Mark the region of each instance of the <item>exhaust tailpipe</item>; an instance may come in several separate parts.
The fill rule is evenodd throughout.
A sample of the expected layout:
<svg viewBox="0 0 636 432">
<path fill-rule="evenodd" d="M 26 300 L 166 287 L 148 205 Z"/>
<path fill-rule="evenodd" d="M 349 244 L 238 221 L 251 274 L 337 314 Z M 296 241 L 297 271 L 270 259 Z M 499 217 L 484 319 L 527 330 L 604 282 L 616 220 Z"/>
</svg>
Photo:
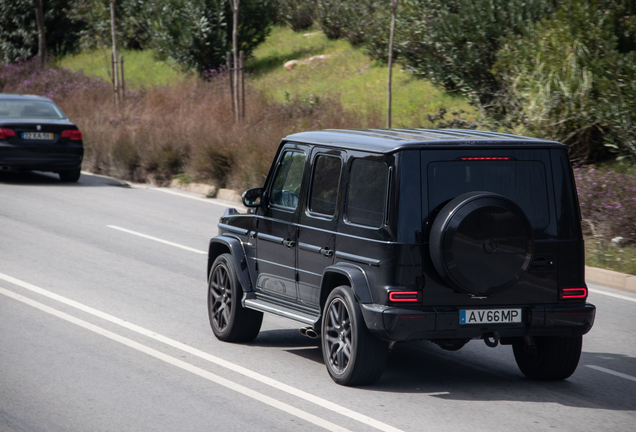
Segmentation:
<svg viewBox="0 0 636 432">
<path fill-rule="evenodd" d="M 11 168 L 8 166 L 0 166 L 0 170 L 3 171 L 7 171 Z"/>
<path fill-rule="evenodd" d="M 304 336 L 308 337 L 312 339 L 315 339 L 319 337 L 318 333 L 311 327 L 305 327 L 299 329 L 300 334 Z"/>
</svg>

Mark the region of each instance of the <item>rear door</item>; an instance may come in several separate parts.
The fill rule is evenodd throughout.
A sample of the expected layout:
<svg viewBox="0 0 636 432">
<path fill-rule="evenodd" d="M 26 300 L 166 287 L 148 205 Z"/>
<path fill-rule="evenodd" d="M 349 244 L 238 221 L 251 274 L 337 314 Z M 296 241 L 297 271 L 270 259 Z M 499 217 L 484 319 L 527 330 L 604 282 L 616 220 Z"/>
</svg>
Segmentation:
<svg viewBox="0 0 636 432">
<path fill-rule="evenodd" d="M 309 187 L 309 192 L 304 210 L 301 214 L 298 230 L 298 261 L 299 297 L 302 302 L 314 306 L 319 306 L 320 285 L 324 269 L 333 263 L 335 250 L 335 232 L 337 227 L 338 213 L 338 201 L 340 194 L 344 154 L 338 151 L 315 148 L 312 154 L 312 169 Z"/>
</svg>

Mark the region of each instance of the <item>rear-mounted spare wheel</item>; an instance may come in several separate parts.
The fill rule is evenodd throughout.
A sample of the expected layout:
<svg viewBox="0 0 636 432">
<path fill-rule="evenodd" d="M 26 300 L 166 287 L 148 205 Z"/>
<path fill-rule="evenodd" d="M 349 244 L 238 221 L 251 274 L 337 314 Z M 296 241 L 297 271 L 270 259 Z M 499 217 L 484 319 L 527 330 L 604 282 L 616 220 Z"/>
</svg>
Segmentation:
<svg viewBox="0 0 636 432">
<path fill-rule="evenodd" d="M 470 192 L 459 196 L 444 205 L 432 224 L 429 245 L 432 262 L 440 275 L 449 285 L 461 291 L 478 296 L 492 296 L 514 285 L 525 273 L 529 267 L 532 259 L 534 242 L 532 228 L 529 220 L 521 208 L 512 201 L 498 194 L 487 192 Z"/>
</svg>

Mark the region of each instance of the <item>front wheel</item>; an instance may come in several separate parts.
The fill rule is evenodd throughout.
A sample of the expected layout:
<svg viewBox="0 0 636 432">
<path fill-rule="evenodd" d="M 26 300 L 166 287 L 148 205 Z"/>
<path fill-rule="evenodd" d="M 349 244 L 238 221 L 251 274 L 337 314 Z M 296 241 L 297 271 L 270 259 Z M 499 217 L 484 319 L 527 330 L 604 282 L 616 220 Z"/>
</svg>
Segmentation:
<svg viewBox="0 0 636 432">
<path fill-rule="evenodd" d="M 562 380 L 571 376 L 577 368 L 582 349 L 582 336 L 561 338 L 555 337 L 535 337 L 535 345 L 526 345 L 522 338 L 513 344 L 513 350 L 516 361 L 522 373 L 528 378 L 538 380 Z"/>
<path fill-rule="evenodd" d="M 241 304 L 242 289 L 235 269 L 233 257 L 229 254 L 222 254 L 214 262 L 210 273 L 208 289 L 208 311 L 210 323 L 215 336 L 220 340 L 228 342 L 249 342 L 256 338 L 260 330 L 263 317 L 261 312 L 245 308 Z"/>
<path fill-rule="evenodd" d="M 347 386 L 372 384 L 378 380 L 382 375 L 388 354 L 388 348 L 387 344 L 372 336 L 364 322 L 360 308 L 349 287 L 341 286 L 331 292 L 325 304 L 322 320 L 322 344 L 323 358 L 330 376 L 336 383 Z"/>
</svg>

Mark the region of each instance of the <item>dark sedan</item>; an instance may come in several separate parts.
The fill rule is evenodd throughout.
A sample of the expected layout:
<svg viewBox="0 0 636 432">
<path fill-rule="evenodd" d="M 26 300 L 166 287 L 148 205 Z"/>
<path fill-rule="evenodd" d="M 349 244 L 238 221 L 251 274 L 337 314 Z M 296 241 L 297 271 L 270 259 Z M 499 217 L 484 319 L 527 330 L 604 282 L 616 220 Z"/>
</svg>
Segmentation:
<svg viewBox="0 0 636 432">
<path fill-rule="evenodd" d="M 46 97 L 26 95 L 0 94 L 0 170 L 33 170 L 54 172 L 58 173 L 61 181 L 68 182 L 76 182 L 80 176 L 83 151 L 82 133 L 68 118 L 54 102 Z"/>
</svg>

